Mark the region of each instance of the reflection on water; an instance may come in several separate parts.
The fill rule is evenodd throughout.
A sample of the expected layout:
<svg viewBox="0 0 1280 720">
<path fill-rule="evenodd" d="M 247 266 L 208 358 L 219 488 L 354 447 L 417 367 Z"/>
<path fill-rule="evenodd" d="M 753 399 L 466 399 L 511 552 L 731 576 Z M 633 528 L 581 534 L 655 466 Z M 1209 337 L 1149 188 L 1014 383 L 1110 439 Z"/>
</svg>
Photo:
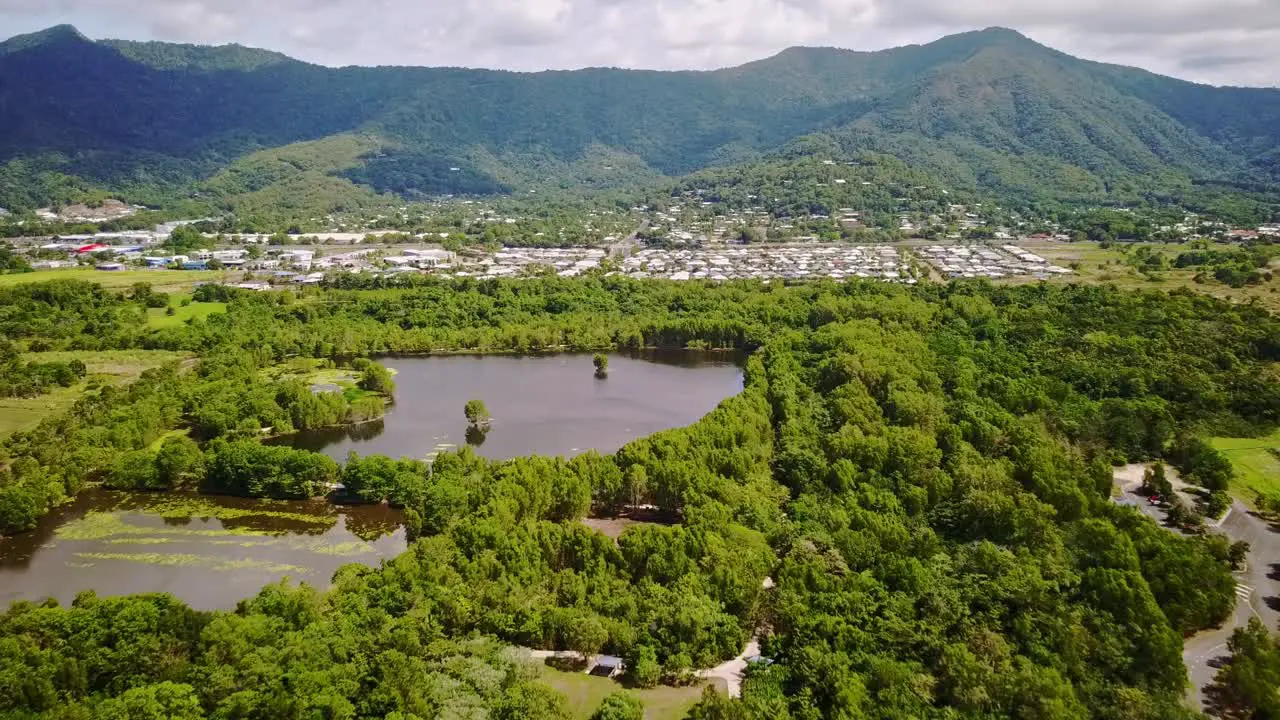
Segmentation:
<svg viewBox="0 0 1280 720">
<path fill-rule="evenodd" d="M 385 432 L 385 417 L 368 422 L 352 425 L 311 430 L 284 438 L 275 438 L 271 444 L 286 444 L 301 449 L 319 451 L 328 446 L 349 441 L 357 443 L 363 443 L 378 437 Z"/>
<path fill-rule="evenodd" d="M 285 502 L 203 496 L 178 493 L 148 494 L 87 490 L 71 503 L 56 509 L 31 533 L 0 540 L 0 608 L 17 599 L 40 600 L 49 596 L 68 603 L 82 590 L 93 589 L 100 595 L 169 592 L 200 609 L 233 608 L 238 600 L 254 595 L 263 585 L 287 577 L 324 588 L 335 570 L 351 561 L 373 565 L 404 550 L 406 544 L 398 512 L 384 506 L 337 507 L 323 500 Z"/>
<path fill-rule="evenodd" d="M 591 355 L 388 357 L 379 361 L 397 371 L 395 403 L 382 421 L 350 427 L 319 430 L 276 439 L 271 442 L 322 452 L 341 462 L 352 451 L 429 459 L 467 443 L 487 458 L 500 459 L 536 454 L 571 456 L 590 449 L 611 453 L 629 441 L 666 429 L 689 425 L 743 388 L 739 357 L 685 352 L 611 356 L 607 378 L 597 378 Z M 487 432 L 469 427 L 462 410 L 466 402 L 474 397 L 484 401 L 494 419 Z"/>
<path fill-rule="evenodd" d="M 482 446 L 486 440 L 488 431 L 483 428 L 473 426 L 466 429 L 465 434 L 465 440 L 468 445 L 478 448 Z"/>
</svg>

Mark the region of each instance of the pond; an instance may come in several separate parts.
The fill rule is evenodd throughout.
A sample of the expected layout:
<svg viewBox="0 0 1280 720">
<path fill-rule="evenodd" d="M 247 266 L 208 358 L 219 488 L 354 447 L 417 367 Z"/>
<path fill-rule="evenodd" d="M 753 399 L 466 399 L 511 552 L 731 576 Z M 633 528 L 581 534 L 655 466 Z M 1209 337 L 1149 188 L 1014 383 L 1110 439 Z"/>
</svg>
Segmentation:
<svg viewBox="0 0 1280 720">
<path fill-rule="evenodd" d="M 384 506 L 336 506 L 324 501 L 271 501 L 171 493 L 152 494 L 89 490 L 44 518 L 34 532 L 0 539 L 0 609 L 19 599 L 38 601 L 50 596 L 68 604 L 81 590 L 92 589 L 102 596 L 149 592 L 169 592 L 198 609 L 227 609 L 283 576 L 324 589 L 339 566 L 354 562 L 372 565 L 403 552 L 407 544 L 399 512 Z"/>
<path fill-rule="evenodd" d="M 388 357 L 379 361 L 397 372 L 395 402 L 383 420 L 356 426 L 304 432 L 272 441 L 321 452 L 341 462 L 349 452 L 427 459 L 470 443 L 480 455 L 496 460 L 536 454 L 572 456 L 591 449 L 610 454 L 630 441 L 662 430 L 690 425 L 743 389 L 742 371 L 733 356 L 680 352 L 610 356 L 607 379 L 596 379 L 591 355 Z M 491 428 L 485 434 L 469 433 L 463 410 L 465 403 L 472 398 L 483 400 L 493 419 Z"/>
<path fill-rule="evenodd" d="M 335 506 L 324 500 L 283 502 L 170 493 L 145 494 L 90 490 L 44 517 L 34 532 L 0 540 L 0 611 L 18 599 L 38 601 L 52 596 L 66 605 L 88 588 L 103 596 L 168 591 L 197 609 L 227 609 L 283 576 L 324 589 L 339 566 L 354 562 L 375 565 L 404 551 L 407 543 L 398 512 L 384 506 Z M 396 403 L 382 421 L 334 431 L 305 433 L 273 441 L 324 452 L 341 462 L 349 451 L 427 458 L 470 442 L 480 454 L 496 460 L 532 454 L 571 456 L 592 448 L 608 454 L 632 440 L 661 430 L 689 425 L 742 389 L 742 372 L 732 357 L 681 353 L 610 357 L 608 378 L 596 379 L 590 355 L 399 357 L 381 360 L 397 371 Z M 469 436 L 462 406 L 472 397 L 484 400 L 494 420 L 485 437 Z"/>
</svg>

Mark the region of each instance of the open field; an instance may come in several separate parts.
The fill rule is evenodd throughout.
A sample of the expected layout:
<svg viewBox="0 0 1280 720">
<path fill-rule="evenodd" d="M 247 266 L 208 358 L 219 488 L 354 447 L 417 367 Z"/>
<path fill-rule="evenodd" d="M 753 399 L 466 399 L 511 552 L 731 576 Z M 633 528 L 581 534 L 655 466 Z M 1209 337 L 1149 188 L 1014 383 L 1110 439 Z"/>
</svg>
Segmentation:
<svg viewBox="0 0 1280 720">
<path fill-rule="evenodd" d="M 0 436 L 6 436 L 14 432 L 31 429 L 39 424 L 45 418 L 69 409 L 86 389 L 86 383 L 80 383 L 68 388 L 58 388 L 51 392 L 34 398 L 0 398 Z"/>
<path fill-rule="evenodd" d="M 36 362 L 67 362 L 74 359 L 78 359 L 85 363 L 89 376 L 98 375 L 111 376 L 103 379 L 125 382 L 134 380 L 145 370 L 188 357 L 186 353 L 156 350 L 108 350 L 104 351 L 70 351 L 27 353 L 22 356 L 25 360 Z"/>
<path fill-rule="evenodd" d="M 45 418 L 69 409 L 91 384 L 122 385 L 133 381 L 145 370 L 187 357 L 182 353 L 163 351 L 127 350 L 129 351 L 63 352 L 29 353 L 23 357 L 32 361 L 67 361 L 78 358 L 86 364 L 88 374 L 84 381 L 67 388 L 57 388 L 52 392 L 33 398 L 0 398 L 0 436 L 34 427 Z"/>
<path fill-rule="evenodd" d="M 1236 494 L 1251 504 L 1257 493 L 1274 494 L 1280 495 L 1280 458 L 1270 452 L 1271 449 L 1280 449 L 1280 430 L 1262 438 L 1214 438 L 1209 441 L 1215 448 L 1223 452 L 1231 461 L 1237 476 L 1235 486 Z"/>
<path fill-rule="evenodd" d="M 544 682 L 567 697 L 570 711 L 573 716 L 582 720 L 589 718 L 607 695 L 625 688 L 615 680 L 591 676 L 581 672 L 566 672 L 543 666 L 541 678 Z M 707 682 L 687 687 L 677 687 L 660 686 L 656 688 L 630 691 L 644 703 L 646 720 L 677 720 L 684 717 L 692 706 L 697 703 Z"/>
<path fill-rule="evenodd" d="M 73 268 L 71 269 L 43 270 L 27 273 L 0 275 L 0 287 L 57 280 L 79 280 L 97 283 L 108 289 L 125 289 L 138 282 L 148 282 L 159 292 L 172 292 L 189 291 L 196 282 L 221 280 L 227 273 L 216 271 L 186 271 L 158 269 L 152 270 L 142 269 L 107 272 L 89 268 Z"/>
<path fill-rule="evenodd" d="M 1280 279 L 1242 288 L 1236 288 L 1214 281 L 1199 283 L 1193 279 L 1198 271 L 1194 269 L 1161 270 L 1152 280 L 1125 263 L 1126 255 L 1116 248 L 1103 249 L 1093 242 L 1021 241 L 1014 243 L 1049 260 L 1053 264 L 1072 269 L 1074 274 L 1051 280 L 1059 283 L 1082 282 L 1088 284 L 1113 283 L 1125 289 L 1168 290 L 1184 288 L 1234 302 L 1243 303 L 1254 299 L 1270 311 L 1280 313 Z M 1152 246 L 1171 258 L 1187 248 L 1181 245 L 1156 245 Z M 1274 260 L 1270 269 L 1280 271 Z M 1024 282 L 1029 279 L 1017 279 Z"/>
<path fill-rule="evenodd" d="M 184 293 L 180 296 L 174 296 L 170 298 L 170 305 L 175 311 L 174 315 L 167 315 L 167 308 L 147 308 L 147 322 L 149 327 L 156 329 L 161 329 L 173 327 L 180 327 L 189 320 L 197 319 L 201 320 L 206 319 L 211 315 L 225 313 L 228 304 L 220 302 L 193 302 L 185 306 L 179 304 L 181 299 L 190 297 Z"/>
</svg>

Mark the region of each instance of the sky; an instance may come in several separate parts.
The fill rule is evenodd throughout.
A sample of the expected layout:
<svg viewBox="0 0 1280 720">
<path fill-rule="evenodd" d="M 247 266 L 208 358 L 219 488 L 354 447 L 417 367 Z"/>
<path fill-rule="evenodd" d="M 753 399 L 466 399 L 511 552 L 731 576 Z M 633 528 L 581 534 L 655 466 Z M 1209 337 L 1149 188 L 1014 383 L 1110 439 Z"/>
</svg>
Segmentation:
<svg viewBox="0 0 1280 720">
<path fill-rule="evenodd" d="M 1011 27 L 1042 43 L 1084 58 L 1141 67 L 1163 74 L 1210 84 L 1280 86 L 1280 0 L 0 0 L 0 35 L 8 36 L 68 22 L 90 37 L 216 44 L 235 43 L 278 50 L 299 59 L 327 65 L 439 65 L 534 70 L 598 66 L 662 69 L 712 69 L 763 58 L 792 45 L 833 46 L 867 51 L 930 41 L 947 34 L 993 26 Z"/>
</svg>

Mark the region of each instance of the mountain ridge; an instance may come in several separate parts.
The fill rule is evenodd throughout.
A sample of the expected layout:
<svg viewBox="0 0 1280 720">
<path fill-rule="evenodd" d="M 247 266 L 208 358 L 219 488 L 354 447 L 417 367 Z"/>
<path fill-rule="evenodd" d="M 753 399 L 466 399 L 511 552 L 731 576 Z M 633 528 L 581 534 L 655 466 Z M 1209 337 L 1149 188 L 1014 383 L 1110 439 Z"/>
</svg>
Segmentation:
<svg viewBox="0 0 1280 720">
<path fill-rule="evenodd" d="M 198 190 L 203 182 L 254 153 L 335 136 L 363 137 L 379 149 L 353 169 L 345 158 L 329 171 L 377 192 L 417 195 L 530 188 L 582 174 L 573 168 L 607 155 L 622 159 L 641 176 L 671 176 L 793 153 L 810 146 L 828 147 L 851 159 L 869 153 L 891 154 L 961 186 L 1015 195 L 1078 199 L 1190 186 L 1196 180 L 1280 181 L 1280 90 L 1219 88 L 1072 57 L 1006 28 L 991 28 L 876 52 L 798 46 L 751 63 L 710 71 L 595 69 L 530 73 L 461 68 L 319 66 L 255 48 L 90 40 L 68 25 L 0 43 L 0 204 L 21 207 L 49 200 L 51 180 L 162 200 Z M 474 181 L 460 186 L 448 177 L 452 166 Z"/>
<path fill-rule="evenodd" d="M 735 70 L 768 62 L 793 53 L 830 53 L 848 56 L 866 56 L 938 46 L 942 44 L 970 40 L 984 40 L 988 42 L 1018 42 L 1073 59 L 1104 67 L 1141 72 L 1165 79 L 1207 88 L 1255 90 L 1280 90 L 1274 87 L 1219 85 L 1197 82 L 1160 74 L 1142 67 L 1091 60 L 1076 57 L 1042 43 L 1014 28 L 1002 26 L 994 26 L 948 34 L 929 42 L 906 44 L 878 50 L 867 50 L 824 45 L 794 45 L 757 59 L 721 67 L 701 69 L 681 68 L 671 69 L 607 66 L 589 66 L 578 68 L 551 68 L 539 70 L 517 70 L 480 66 L 448 65 L 372 65 L 354 64 L 331 66 L 299 59 L 281 51 L 238 43 L 206 44 L 151 40 L 137 40 L 106 38 L 96 40 L 83 33 L 74 24 L 60 24 L 34 32 L 15 35 L 0 42 L 0 54 L 4 54 L 6 46 L 19 40 L 18 47 L 27 47 L 36 42 L 74 37 L 84 42 L 105 45 L 116 49 L 143 46 L 160 46 L 195 51 L 234 51 L 269 56 L 302 65 L 333 70 L 354 69 L 414 69 L 469 70 L 528 75 L 547 73 L 568 73 L 595 70 L 648 73 L 715 73 Z"/>
</svg>

